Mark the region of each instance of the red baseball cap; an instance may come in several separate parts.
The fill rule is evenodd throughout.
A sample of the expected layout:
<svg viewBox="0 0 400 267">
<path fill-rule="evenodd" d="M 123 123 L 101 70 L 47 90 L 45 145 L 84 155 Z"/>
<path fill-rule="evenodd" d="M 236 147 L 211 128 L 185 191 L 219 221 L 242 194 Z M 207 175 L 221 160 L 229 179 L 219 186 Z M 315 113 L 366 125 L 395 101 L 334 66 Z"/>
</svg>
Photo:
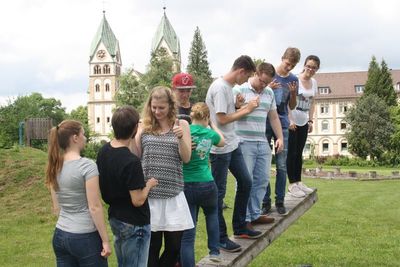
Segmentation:
<svg viewBox="0 0 400 267">
<path fill-rule="evenodd" d="M 197 87 L 194 84 L 193 76 L 187 73 L 177 73 L 172 79 L 172 88 L 175 89 L 192 89 Z"/>
</svg>

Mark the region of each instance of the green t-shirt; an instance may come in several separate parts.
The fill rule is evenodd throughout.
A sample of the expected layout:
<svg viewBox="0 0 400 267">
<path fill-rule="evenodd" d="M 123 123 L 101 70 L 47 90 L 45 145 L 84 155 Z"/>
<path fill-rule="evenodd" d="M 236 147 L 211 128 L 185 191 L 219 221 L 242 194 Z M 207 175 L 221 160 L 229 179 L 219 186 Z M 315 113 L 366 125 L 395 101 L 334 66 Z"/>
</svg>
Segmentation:
<svg viewBox="0 0 400 267">
<path fill-rule="evenodd" d="M 184 182 L 206 182 L 214 180 L 209 166 L 209 156 L 212 145 L 217 145 L 220 141 L 221 137 L 213 130 L 197 124 L 191 124 L 190 128 L 192 139 L 197 145 L 195 150 L 192 151 L 191 159 L 189 163 L 183 164 L 183 168 Z"/>
</svg>

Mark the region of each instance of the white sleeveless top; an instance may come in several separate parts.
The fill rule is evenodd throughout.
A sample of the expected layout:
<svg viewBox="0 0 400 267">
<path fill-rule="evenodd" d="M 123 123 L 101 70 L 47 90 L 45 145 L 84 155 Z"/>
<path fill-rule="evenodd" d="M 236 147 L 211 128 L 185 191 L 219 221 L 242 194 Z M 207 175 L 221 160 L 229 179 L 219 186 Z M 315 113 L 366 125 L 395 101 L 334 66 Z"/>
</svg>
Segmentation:
<svg viewBox="0 0 400 267">
<path fill-rule="evenodd" d="M 299 78 L 299 87 L 297 97 L 297 104 L 295 109 L 291 111 L 291 120 L 298 126 L 303 126 L 308 123 L 309 117 L 309 111 L 312 104 L 313 99 L 318 89 L 317 81 L 313 78 L 311 78 L 312 86 L 313 87 L 309 89 L 305 89 Z"/>
</svg>

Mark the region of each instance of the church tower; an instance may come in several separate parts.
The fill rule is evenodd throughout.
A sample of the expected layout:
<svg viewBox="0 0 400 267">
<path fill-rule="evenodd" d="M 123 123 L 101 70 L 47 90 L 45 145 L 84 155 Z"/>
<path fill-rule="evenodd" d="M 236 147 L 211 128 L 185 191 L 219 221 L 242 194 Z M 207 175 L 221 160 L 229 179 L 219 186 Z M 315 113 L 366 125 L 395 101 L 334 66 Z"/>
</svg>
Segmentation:
<svg viewBox="0 0 400 267">
<path fill-rule="evenodd" d="M 166 49 L 173 61 L 173 72 L 180 72 L 181 66 L 181 60 L 180 43 L 178 38 L 173 28 L 166 15 L 166 7 L 164 7 L 164 13 L 160 23 L 159 24 L 155 36 L 153 37 L 151 51 L 153 52 L 162 47 Z"/>
<path fill-rule="evenodd" d="M 103 10 L 103 17 L 96 34 L 92 41 L 89 59 L 89 90 L 88 111 L 89 123 L 91 130 L 98 134 L 98 139 L 101 140 L 106 139 L 107 141 L 112 128 L 111 123 L 112 112 L 115 106 L 114 96 L 119 87 L 118 78 L 120 76 L 122 63 L 120 53 L 119 43 L 106 19 L 105 12 Z"/>
</svg>

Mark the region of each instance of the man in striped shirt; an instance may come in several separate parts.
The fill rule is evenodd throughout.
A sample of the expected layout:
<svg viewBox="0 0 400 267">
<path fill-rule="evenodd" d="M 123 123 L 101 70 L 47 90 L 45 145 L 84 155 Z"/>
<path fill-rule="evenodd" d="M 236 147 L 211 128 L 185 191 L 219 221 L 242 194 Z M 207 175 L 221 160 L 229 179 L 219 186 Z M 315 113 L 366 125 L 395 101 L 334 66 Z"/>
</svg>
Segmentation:
<svg viewBox="0 0 400 267">
<path fill-rule="evenodd" d="M 272 156 L 271 149 L 265 134 L 267 116 L 274 132 L 277 137 L 275 145 L 278 154 L 284 148 L 282 130 L 278 114 L 276 108 L 274 93 L 268 85 L 272 80 L 275 74 L 275 69 L 271 64 L 263 62 L 257 66 L 256 72 L 254 76 L 249 78 L 248 82 L 235 86 L 233 90 L 236 97 L 236 108 L 243 108 L 251 99 L 258 98 L 259 104 L 252 112 L 240 118 L 236 123 L 236 133 L 240 139 L 240 145 L 248 171 L 252 179 L 252 187 L 246 213 L 246 222 L 253 224 L 273 223 L 274 219 L 265 215 L 261 215 L 261 210 L 262 200 L 266 192 L 266 189 L 269 182 L 269 176 Z"/>
</svg>

